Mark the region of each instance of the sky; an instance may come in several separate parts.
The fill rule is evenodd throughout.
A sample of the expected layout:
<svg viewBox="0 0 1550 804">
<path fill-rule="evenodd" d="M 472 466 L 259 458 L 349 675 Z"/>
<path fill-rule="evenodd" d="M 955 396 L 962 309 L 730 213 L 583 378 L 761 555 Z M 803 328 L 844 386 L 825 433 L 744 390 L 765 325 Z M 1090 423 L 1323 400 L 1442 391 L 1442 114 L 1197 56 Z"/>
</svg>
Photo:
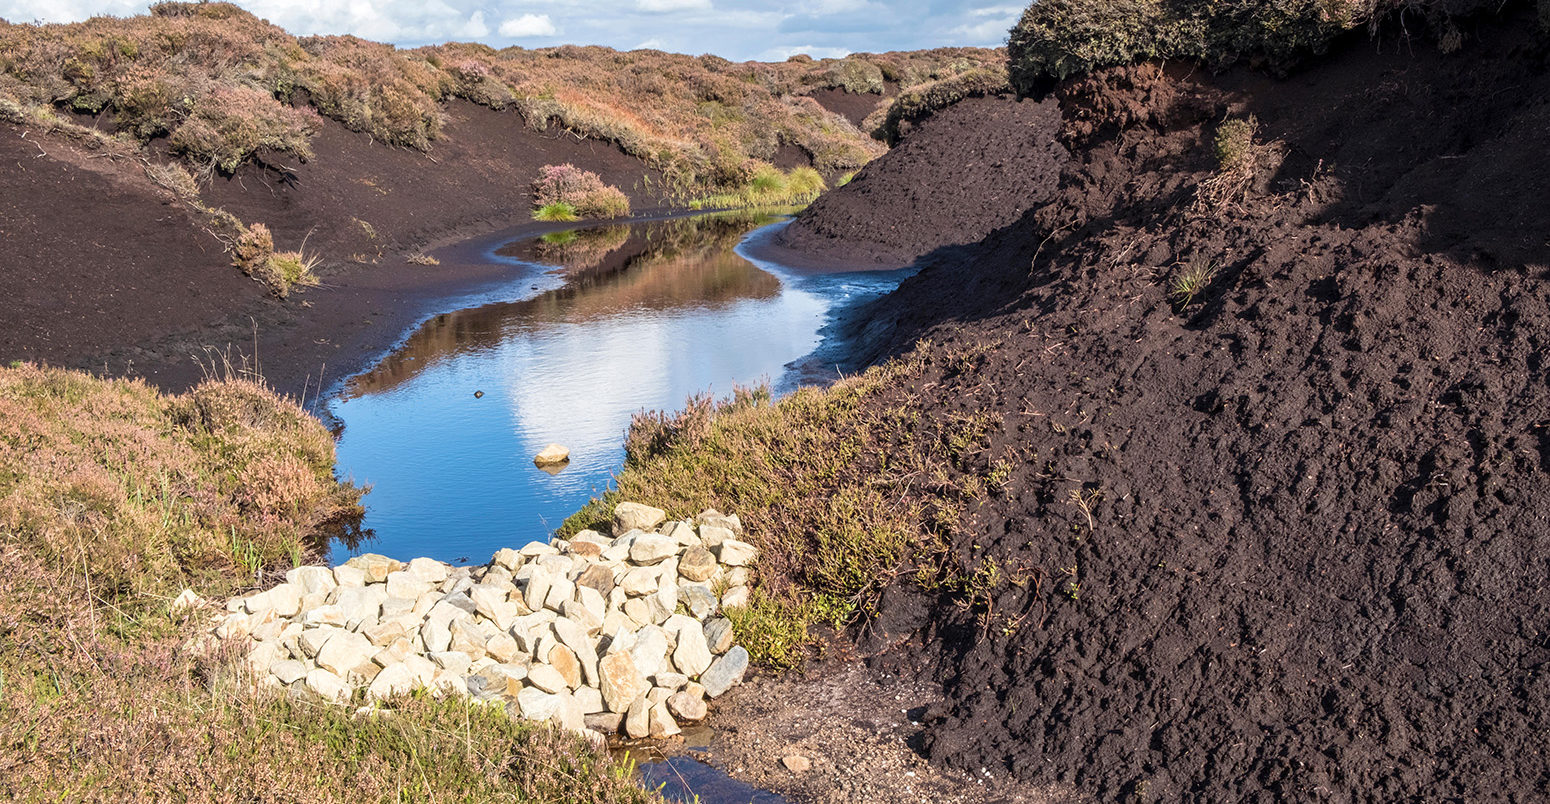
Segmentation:
<svg viewBox="0 0 1550 804">
<path fill-rule="evenodd" d="M 406 46 L 473 40 L 496 46 L 542 47 L 560 44 L 599 44 L 621 49 L 650 48 L 692 54 L 712 53 L 734 60 L 782 60 L 799 52 L 818 57 L 947 46 L 1001 46 L 1008 30 L 1026 5 L 993 0 L 796 0 L 787 3 L 764 0 L 549 0 L 545 2 L 474 0 L 237 0 L 239 5 L 296 35 L 345 34 Z M 0 17 L 14 23 L 75 21 L 102 14 L 126 16 L 145 12 L 149 0 L 0 0 Z"/>
</svg>

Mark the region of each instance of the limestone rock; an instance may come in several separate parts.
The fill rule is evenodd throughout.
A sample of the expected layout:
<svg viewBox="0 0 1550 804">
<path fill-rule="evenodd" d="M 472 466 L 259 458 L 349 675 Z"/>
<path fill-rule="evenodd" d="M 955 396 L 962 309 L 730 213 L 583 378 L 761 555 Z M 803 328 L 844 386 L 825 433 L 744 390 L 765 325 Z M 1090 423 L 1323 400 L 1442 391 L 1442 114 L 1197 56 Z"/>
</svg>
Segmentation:
<svg viewBox="0 0 1550 804">
<path fill-rule="evenodd" d="M 549 664 L 561 675 L 568 689 L 575 689 L 580 686 L 582 681 L 581 666 L 574 651 L 562 644 L 554 646 L 550 651 L 548 658 Z"/>
<path fill-rule="evenodd" d="M 518 710 L 521 716 L 529 720 L 544 721 L 551 719 L 556 713 L 560 705 L 560 697 L 554 694 L 535 687 L 526 687 L 516 694 Z"/>
<path fill-rule="evenodd" d="M 530 668 L 527 675 L 527 682 L 545 692 L 554 693 L 569 689 L 566 679 L 561 672 L 551 665 L 543 664 L 537 664 Z"/>
<path fill-rule="evenodd" d="M 712 653 L 719 655 L 725 653 L 732 646 L 734 635 L 731 621 L 725 618 L 715 618 L 705 623 L 704 630 L 707 644 Z"/>
<path fill-rule="evenodd" d="M 704 699 L 686 692 L 677 692 L 670 696 L 666 701 L 668 709 L 675 717 L 687 721 L 696 721 L 703 720 L 708 713 L 708 707 Z"/>
<path fill-rule="evenodd" d="M 174 599 L 168 608 L 173 616 L 178 616 L 186 612 L 192 611 L 205 605 L 206 601 L 191 589 L 185 587 Z"/>
<path fill-rule="evenodd" d="M 811 761 L 806 757 L 799 755 L 788 755 L 780 759 L 782 765 L 788 770 L 794 773 L 804 773 L 811 769 Z"/>
<path fill-rule="evenodd" d="M 708 550 L 703 547 L 694 546 L 688 548 L 680 559 L 678 565 L 679 574 L 691 581 L 701 582 L 710 580 L 719 567 L 716 557 Z"/>
<path fill-rule="evenodd" d="M 629 596 L 643 596 L 655 593 L 659 589 L 661 572 L 651 567 L 636 567 L 629 570 L 619 581 L 618 585 Z"/>
<path fill-rule="evenodd" d="M 679 548 L 675 540 L 653 535 L 645 535 L 637 538 L 630 547 L 629 556 L 630 560 L 636 564 L 644 566 L 656 564 L 678 553 Z"/>
<path fill-rule="evenodd" d="M 533 459 L 535 464 L 539 466 L 552 466 L 567 463 L 569 459 L 569 448 L 554 442 L 544 447 Z"/>
<path fill-rule="evenodd" d="M 733 539 L 724 541 L 714 550 L 720 562 L 729 566 L 746 566 L 752 563 L 757 558 L 758 549 L 751 544 Z"/>
<path fill-rule="evenodd" d="M 749 605 L 749 586 L 737 586 L 729 588 L 723 594 L 719 605 L 723 610 L 745 608 Z"/>
<path fill-rule="evenodd" d="M 583 570 L 576 580 L 577 587 L 589 587 L 597 592 L 606 600 L 615 587 L 615 581 L 613 573 L 603 566 L 596 564 L 592 564 Z"/>
<path fill-rule="evenodd" d="M 617 713 L 605 712 L 589 713 L 584 715 L 584 722 L 587 728 L 606 735 L 617 734 L 623 724 L 624 715 Z"/>
<path fill-rule="evenodd" d="M 402 662 L 385 668 L 373 679 L 367 690 L 367 697 L 372 700 L 380 700 L 394 696 L 407 694 L 418 686 L 418 681 L 411 667 Z"/>
<path fill-rule="evenodd" d="M 316 664 L 320 667 L 342 677 L 370 663 L 377 650 L 365 636 L 351 631 L 338 631 L 324 643 L 315 658 Z"/>
<path fill-rule="evenodd" d="M 650 713 L 651 707 L 643 695 L 631 705 L 624 719 L 624 730 L 627 736 L 633 739 L 643 739 L 650 736 Z"/>
<path fill-rule="evenodd" d="M 734 686 L 741 683 L 748 668 L 749 654 L 742 646 L 735 646 L 714 661 L 711 665 L 700 677 L 700 682 L 705 688 L 707 695 L 712 698 L 718 697 Z"/>
<path fill-rule="evenodd" d="M 668 621 L 684 619 L 688 623 L 677 632 L 677 644 L 673 654 L 673 663 L 681 674 L 692 677 L 698 676 L 706 671 L 710 666 L 713 658 L 708 646 L 703 629 L 698 621 L 681 615 L 676 615 Z"/>
<path fill-rule="evenodd" d="M 650 531 L 666 519 L 666 512 L 660 509 L 633 502 L 622 502 L 615 506 L 613 513 L 613 532 L 617 536 L 632 530 Z"/>
<path fill-rule="evenodd" d="M 288 686 L 305 677 L 309 669 L 308 665 L 301 661 L 293 659 L 287 659 L 276 662 L 269 668 L 271 673 L 283 684 Z"/>
<path fill-rule="evenodd" d="M 669 711 L 667 704 L 663 702 L 655 705 L 650 709 L 649 722 L 649 734 L 654 739 L 664 739 L 681 733 L 681 730 Z"/>
<path fill-rule="evenodd" d="M 314 669 L 306 674 L 302 683 L 307 690 L 323 700 L 338 703 L 347 702 L 351 697 L 352 689 L 343 679 L 328 670 L 320 669 Z"/>
<path fill-rule="evenodd" d="M 365 583 L 372 584 L 385 582 L 390 573 L 400 570 L 405 566 L 403 563 L 379 554 L 368 553 L 351 558 L 344 565 L 360 570 L 364 576 Z"/>
<path fill-rule="evenodd" d="M 630 706 L 638 699 L 642 699 L 650 688 L 645 676 L 638 670 L 629 652 L 619 652 L 602 658 L 599 663 L 600 687 L 605 703 L 610 711 L 619 712 L 627 712 Z"/>
<path fill-rule="evenodd" d="M 710 549 L 717 548 L 726 541 L 735 539 L 735 535 L 729 528 L 706 524 L 700 527 L 699 536 L 704 547 Z"/>
<path fill-rule="evenodd" d="M 304 566 L 291 569 L 286 574 L 286 582 L 299 587 L 304 594 L 314 594 L 321 593 L 326 594 L 339 585 L 332 570 L 326 567 L 316 566 Z"/>
</svg>

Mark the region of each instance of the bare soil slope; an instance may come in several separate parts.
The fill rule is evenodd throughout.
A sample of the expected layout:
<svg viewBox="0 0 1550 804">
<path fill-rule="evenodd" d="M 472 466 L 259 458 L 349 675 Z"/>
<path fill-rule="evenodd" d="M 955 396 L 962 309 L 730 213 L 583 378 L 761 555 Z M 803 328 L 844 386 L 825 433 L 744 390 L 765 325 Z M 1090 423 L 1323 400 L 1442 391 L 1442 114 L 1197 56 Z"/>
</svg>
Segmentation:
<svg viewBox="0 0 1550 804">
<path fill-rule="evenodd" d="M 1066 152 L 1057 141 L 1059 113 L 1054 103 L 977 97 L 957 104 L 925 122 L 920 134 L 908 137 L 891 152 L 885 168 L 863 168 L 842 191 L 823 195 L 776 238 L 784 260 L 797 263 L 868 267 L 899 267 L 939 247 L 975 243 L 996 229 L 1016 221 L 1027 210 L 1048 200 Z"/>
<path fill-rule="evenodd" d="M 1467 31 L 1466 50 L 1451 57 L 1392 38 L 1349 42 L 1320 64 L 1277 82 L 1243 70 L 1216 77 L 1148 65 L 1110 70 L 1057 89 L 1068 164 L 1027 198 L 1034 209 L 971 248 L 938 251 L 919 274 L 863 317 L 879 354 L 903 351 L 925 335 L 938 355 L 923 381 L 875 402 L 919 410 L 923 430 L 958 417 L 992 415 L 999 421 L 973 472 L 1006 460 L 1008 483 L 969 507 L 947 537 L 955 559 L 989 583 L 971 607 L 895 587 L 865 634 L 913 633 L 951 669 L 924 750 L 952 767 L 1002 769 L 1030 781 L 1069 784 L 1096 800 L 1531 801 L 1550 789 L 1550 391 L 1544 362 L 1550 345 L 1549 75 L 1546 42 L 1526 17 Z M 1212 141 L 1220 120 L 1253 114 L 1277 152 L 1240 203 L 1197 207 L 1202 184 L 1218 174 Z M 958 129 L 932 124 L 866 171 L 873 186 L 915 187 L 913 153 L 934 149 L 937 165 L 974 159 Z M 816 205 L 803 227 L 838 238 L 873 238 L 909 200 L 859 205 L 859 185 Z M 1018 115 L 979 112 L 978 138 L 1027 136 Z M 1169 285 L 1193 264 L 1215 270 L 1193 299 L 1170 298 Z M 896 650 L 875 661 L 886 671 L 910 667 L 920 659 Z M 973 187 L 928 184 L 922 190 L 960 197 Z M 933 231 L 950 241 L 956 220 Z"/>
</svg>

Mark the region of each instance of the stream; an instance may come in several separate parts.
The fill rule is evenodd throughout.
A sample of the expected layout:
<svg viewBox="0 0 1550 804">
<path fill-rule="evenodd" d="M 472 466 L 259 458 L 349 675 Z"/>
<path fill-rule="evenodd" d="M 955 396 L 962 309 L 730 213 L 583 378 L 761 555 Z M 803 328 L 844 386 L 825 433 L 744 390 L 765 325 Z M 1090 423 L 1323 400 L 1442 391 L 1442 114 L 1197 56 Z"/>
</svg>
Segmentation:
<svg viewBox="0 0 1550 804">
<path fill-rule="evenodd" d="M 786 224 L 779 212 L 734 212 L 580 228 L 492 245 L 484 258 L 511 267 L 511 282 L 482 296 L 480 304 L 431 316 L 373 368 L 347 381 L 327 409 L 343 427 L 337 450 L 340 474 L 372 488 L 365 500 L 367 538 L 353 546 L 336 545 L 330 559 L 337 564 L 366 551 L 403 559 L 425 556 L 453 563 L 483 563 L 498 549 L 547 540 L 563 520 L 605 489 L 624 460 L 624 435 L 637 412 L 679 409 L 692 394 L 730 395 L 735 388 L 767 383 L 777 395 L 816 378 L 792 367 L 824 343 L 824 329 L 842 309 L 894 289 L 906 272 L 803 273 L 757 259 L 747 248 Z M 732 804 L 780 802 L 779 796 L 738 783 L 690 755 L 652 756 L 635 753 L 640 777 L 674 801 Z M 557 470 L 537 468 L 532 457 L 551 442 L 570 448 L 570 462 Z"/>
</svg>

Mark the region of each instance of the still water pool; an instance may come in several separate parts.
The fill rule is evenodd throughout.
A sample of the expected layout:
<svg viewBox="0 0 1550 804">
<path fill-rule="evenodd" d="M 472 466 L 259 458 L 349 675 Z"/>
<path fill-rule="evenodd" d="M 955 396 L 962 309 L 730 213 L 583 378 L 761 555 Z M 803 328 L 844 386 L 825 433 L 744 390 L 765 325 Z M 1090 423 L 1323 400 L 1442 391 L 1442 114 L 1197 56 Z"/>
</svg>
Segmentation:
<svg viewBox="0 0 1550 804">
<path fill-rule="evenodd" d="M 503 244 L 489 256 L 513 267 L 512 283 L 495 296 L 510 299 L 433 316 L 373 369 L 352 379 L 328 407 L 344 427 L 337 454 L 341 474 L 371 485 L 364 525 L 373 535 L 354 547 L 337 546 L 331 558 L 336 564 L 359 552 L 377 552 L 402 559 L 425 556 L 452 562 L 483 562 L 497 549 L 545 539 L 564 519 L 604 489 L 624 461 L 623 434 L 636 411 L 677 409 L 693 394 L 729 395 L 736 386 L 767 382 L 781 392 L 795 382 L 787 367 L 819 346 L 822 328 L 842 307 L 890 290 L 903 276 L 898 272 L 802 274 L 750 257 L 746 244 L 770 235 L 784 218 L 764 213 L 736 213 L 588 228 Z M 571 449 L 570 464 L 554 474 L 535 467 L 531 458 L 549 442 Z"/>
</svg>

